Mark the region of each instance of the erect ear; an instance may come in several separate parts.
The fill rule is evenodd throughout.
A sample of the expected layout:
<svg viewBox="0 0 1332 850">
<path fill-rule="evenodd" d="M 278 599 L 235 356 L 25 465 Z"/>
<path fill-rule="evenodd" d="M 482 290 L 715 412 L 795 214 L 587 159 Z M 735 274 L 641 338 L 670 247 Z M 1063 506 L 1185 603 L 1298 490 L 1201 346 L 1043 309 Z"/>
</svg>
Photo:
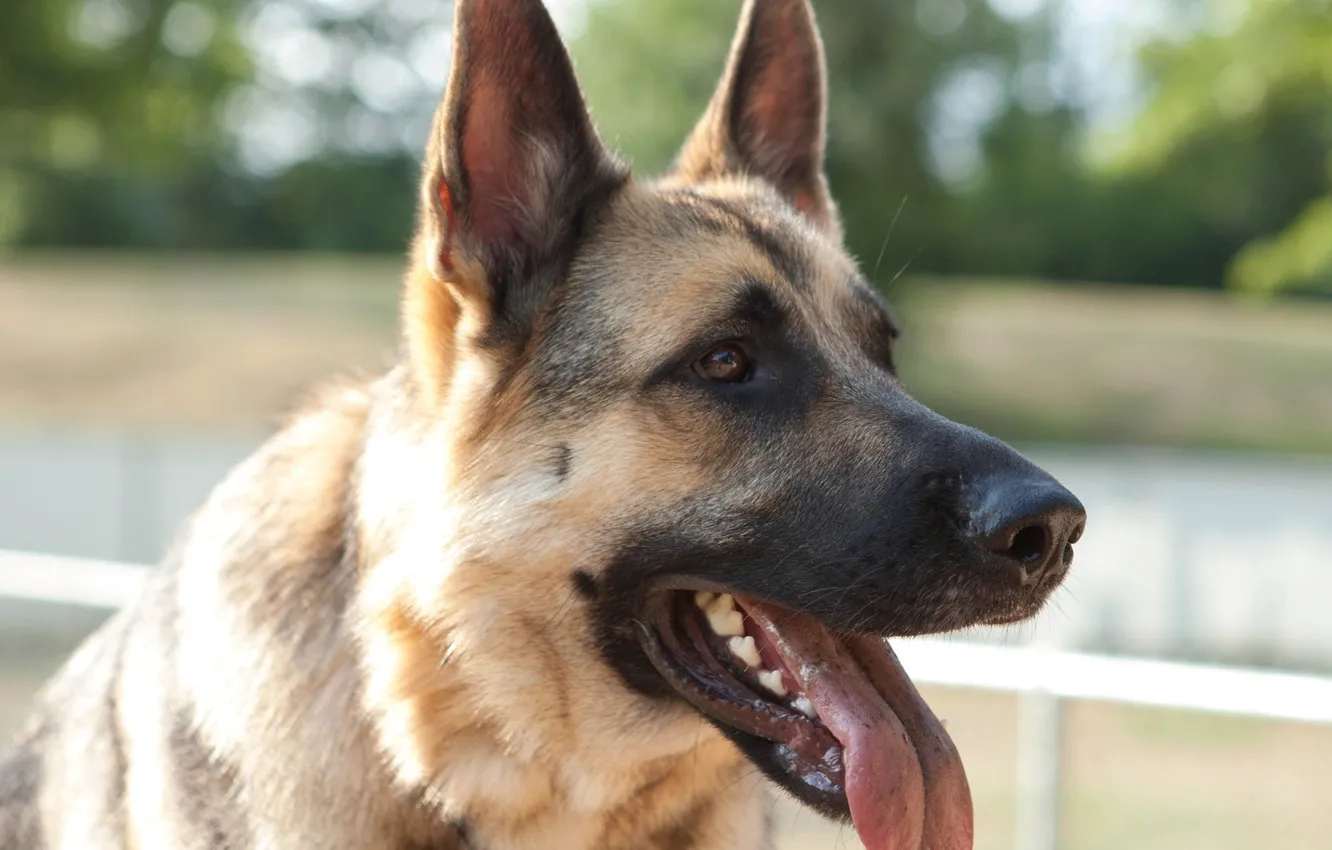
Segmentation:
<svg viewBox="0 0 1332 850">
<path fill-rule="evenodd" d="M 627 172 L 601 143 L 591 123 L 568 56 L 552 20 L 540 0 L 456 0 L 452 68 L 448 89 L 434 120 L 421 189 L 418 245 L 433 278 L 451 284 L 462 301 L 481 299 L 494 318 L 515 319 L 539 300 L 542 290 L 561 276 L 586 213 L 627 179 Z"/>
<path fill-rule="evenodd" d="M 825 65 L 820 38 L 809 0 L 746 0 L 726 70 L 704 115 L 688 139 L 674 166 L 674 176 L 692 181 L 733 174 L 748 174 L 766 179 L 801 212 L 822 228 L 835 231 L 839 227 L 823 173 L 825 118 Z"/>
</svg>

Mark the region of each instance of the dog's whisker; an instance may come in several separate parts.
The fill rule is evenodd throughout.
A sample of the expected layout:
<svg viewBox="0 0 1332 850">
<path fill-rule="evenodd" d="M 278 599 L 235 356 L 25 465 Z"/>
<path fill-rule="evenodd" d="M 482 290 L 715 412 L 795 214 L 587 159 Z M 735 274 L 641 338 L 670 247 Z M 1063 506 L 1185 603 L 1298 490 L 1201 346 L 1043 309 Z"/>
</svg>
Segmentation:
<svg viewBox="0 0 1332 850">
<path fill-rule="evenodd" d="M 907 261 L 891 279 L 885 286 L 885 291 L 889 291 L 898 280 L 904 275 L 915 260 L 924 249 L 923 244 Z"/>
<path fill-rule="evenodd" d="M 878 272 L 885 255 L 886 250 L 899 218 L 903 211 L 908 199 L 909 195 L 904 195 L 891 221 L 890 226 L 882 242 L 881 247 L 870 275 L 871 280 L 877 277 Z"/>
</svg>

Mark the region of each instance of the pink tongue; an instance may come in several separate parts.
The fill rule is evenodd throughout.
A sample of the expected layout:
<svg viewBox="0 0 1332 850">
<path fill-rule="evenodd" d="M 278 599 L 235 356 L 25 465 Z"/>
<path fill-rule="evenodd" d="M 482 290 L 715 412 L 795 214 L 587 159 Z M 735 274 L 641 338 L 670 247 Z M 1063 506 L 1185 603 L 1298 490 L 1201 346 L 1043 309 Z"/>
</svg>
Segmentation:
<svg viewBox="0 0 1332 850">
<path fill-rule="evenodd" d="M 970 850 L 973 846 L 972 804 L 965 774 L 952 740 L 916 690 L 885 640 L 853 636 L 845 642 L 811 617 L 746 599 L 742 604 L 779 653 L 818 712 L 820 719 L 844 747 L 845 789 L 854 826 L 867 850 Z"/>
</svg>

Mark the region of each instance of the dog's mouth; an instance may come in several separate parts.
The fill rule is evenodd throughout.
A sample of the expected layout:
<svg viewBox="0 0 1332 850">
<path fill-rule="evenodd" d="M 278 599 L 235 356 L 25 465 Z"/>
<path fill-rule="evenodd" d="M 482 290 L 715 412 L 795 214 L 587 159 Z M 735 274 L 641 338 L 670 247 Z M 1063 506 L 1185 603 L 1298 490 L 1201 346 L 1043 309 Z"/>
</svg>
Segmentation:
<svg viewBox="0 0 1332 850">
<path fill-rule="evenodd" d="M 644 647 L 655 668 L 684 699 L 723 728 L 765 771 L 800 799 L 832 815 L 849 815 L 867 850 L 971 850 L 973 829 L 970 792 L 958 753 L 942 724 L 925 703 L 884 638 L 837 634 L 810 616 L 744 596 L 709 591 L 673 590 L 656 595 L 639 630 Z"/>
</svg>

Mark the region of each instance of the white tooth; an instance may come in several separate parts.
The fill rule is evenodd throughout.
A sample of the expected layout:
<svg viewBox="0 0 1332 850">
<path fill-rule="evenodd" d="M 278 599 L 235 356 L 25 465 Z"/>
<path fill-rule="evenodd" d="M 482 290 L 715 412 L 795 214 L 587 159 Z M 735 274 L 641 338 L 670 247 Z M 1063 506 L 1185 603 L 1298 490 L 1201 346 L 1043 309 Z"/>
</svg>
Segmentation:
<svg viewBox="0 0 1332 850">
<path fill-rule="evenodd" d="M 707 609 L 710 611 L 726 612 L 735 609 L 734 599 L 731 594 L 721 593 L 707 603 Z"/>
<path fill-rule="evenodd" d="M 715 633 L 724 636 L 733 636 L 738 637 L 744 635 L 743 616 L 735 607 L 733 595 L 725 593 L 720 593 L 708 605 L 705 610 L 710 626 Z"/>
<path fill-rule="evenodd" d="M 949 726 L 949 722 L 947 718 L 940 718 L 940 723 L 943 728 L 947 730 Z"/>
<path fill-rule="evenodd" d="M 806 696 L 801 696 L 792 701 L 793 707 L 807 716 L 813 719 L 817 719 L 818 715 L 811 701 Z"/>
<path fill-rule="evenodd" d="M 751 635 L 742 637 L 731 637 L 727 644 L 733 654 L 745 663 L 748 668 L 761 667 L 761 658 L 754 639 Z"/>
<path fill-rule="evenodd" d="M 768 690 L 778 697 L 785 697 L 788 693 L 783 681 L 782 675 L 779 671 L 767 670 L 760 670 L 757 676 L 760 685 Z"/>
<path fill-rule="evenodd" d="M 702 609 L 706 610 L 718 594 L 708 591 L 697 591 L 694 598 L 697 606 Z"/>
<path fill-rule="evenodd" d="M 711 629 L 718 635 L 730 637 L 739 637 L 744 635 L 743 616 L 740 612 L 733 609 L 727 610 L 720 610 L 715 605 L 707 610 L 706 614 Z"/>
</svg>

